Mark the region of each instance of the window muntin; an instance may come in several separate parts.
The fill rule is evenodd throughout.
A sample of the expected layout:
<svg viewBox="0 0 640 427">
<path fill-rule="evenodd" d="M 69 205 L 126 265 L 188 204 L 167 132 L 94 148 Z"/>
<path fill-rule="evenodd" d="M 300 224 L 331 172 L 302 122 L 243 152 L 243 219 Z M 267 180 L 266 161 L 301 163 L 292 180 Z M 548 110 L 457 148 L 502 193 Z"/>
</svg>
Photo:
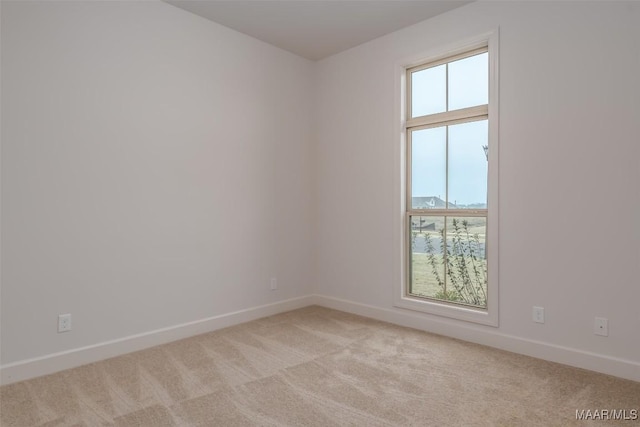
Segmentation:
<svg viewBox="0 0 640 427">
<path fill-rule="evenodd" d="M 488 84 L 489 68 L 487 47 L 407 70 L 407 89 L 409 117 L 407 121 L 407 232 L 408 254 L 405 295 L 411 297 L 482 310 L 486 310 L 488 298 L 487 267 L 487 205 L 489 144 L 488 131 Z"/>
</svg>

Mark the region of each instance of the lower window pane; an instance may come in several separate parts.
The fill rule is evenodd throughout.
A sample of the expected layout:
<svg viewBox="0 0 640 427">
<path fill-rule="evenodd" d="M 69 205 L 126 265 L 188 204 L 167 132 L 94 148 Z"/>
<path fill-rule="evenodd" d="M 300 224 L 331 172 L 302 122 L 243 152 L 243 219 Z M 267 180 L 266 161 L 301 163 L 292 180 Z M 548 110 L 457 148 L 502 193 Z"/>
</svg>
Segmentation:
<svg viewBox="0 0 640 427">
<path fill-rule="evenodd" d="M 486 221 L 486 217 L 449 217 L 413 216 L 411 220 L 411 277 L 408 294 L 482 308 L 487 307 Z"/>
</svg>

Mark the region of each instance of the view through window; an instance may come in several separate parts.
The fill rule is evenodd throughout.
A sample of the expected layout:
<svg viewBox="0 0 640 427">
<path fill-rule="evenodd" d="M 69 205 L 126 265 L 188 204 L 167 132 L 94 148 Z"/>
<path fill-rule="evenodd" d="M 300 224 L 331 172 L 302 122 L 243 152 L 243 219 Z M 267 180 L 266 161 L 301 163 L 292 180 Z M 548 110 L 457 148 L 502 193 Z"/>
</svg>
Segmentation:
<svg viewBox="0 0 640 427">
<path fill-rule="evenodd" d="M 406 295 L 486 310 L 488 300 L 487 247 L 487 198 L 489 161 L 488 112 L 489 61 L 487 48 L 481 48 L 441 60 L 407 69 L 407 106 L 408 114 L 406 135 L 407 169 L 407 199 L 406 216 L 408 253 Z"/>
</svg>

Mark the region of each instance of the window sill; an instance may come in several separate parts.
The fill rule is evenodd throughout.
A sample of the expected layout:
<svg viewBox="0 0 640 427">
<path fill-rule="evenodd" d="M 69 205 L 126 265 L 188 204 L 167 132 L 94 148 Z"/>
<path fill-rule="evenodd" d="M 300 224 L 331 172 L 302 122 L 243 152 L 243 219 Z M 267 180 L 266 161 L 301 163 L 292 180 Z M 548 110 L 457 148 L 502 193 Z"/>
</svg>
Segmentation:
<svg viewBox="0 0 640 427">
<path fill-rule="evenodd" d="M 394 306 L 401 308 L 435 315 L 494 327 L 498 327 L 498 318 L 496 310 L 483 309 L 457 305 L 444 302 L 433 301 L 407 295 L 397 297 Z"/>
</svg>

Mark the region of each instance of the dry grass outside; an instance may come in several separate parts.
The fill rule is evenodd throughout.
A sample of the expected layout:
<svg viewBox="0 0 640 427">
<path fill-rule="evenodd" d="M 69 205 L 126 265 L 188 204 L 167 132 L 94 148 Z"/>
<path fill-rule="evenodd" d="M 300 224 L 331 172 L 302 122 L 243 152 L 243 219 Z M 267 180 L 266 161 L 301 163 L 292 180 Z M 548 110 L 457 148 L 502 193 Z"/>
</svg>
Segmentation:
<svg viewBox="0 0 640 427">
<path fill-rule="evenodd" d="M 433 298 L 438 292 L 443 291 L 436 278 L 433 272 L 433 269 L 429 262 L 428 255 L 423 253 L 412 253 L 411 278 L 411 286 L 410 293 L 414 295 Z M 442 266 L 443 259 L 442 255 L 433 255 L 436 261 L 438 266 Z M 444 273 L 444 267 L 441 270 L 440 276 L 443 277 Z"/>
<path fill-rule="evenodd" d="M 437 298 L 438 295 L 442 295 L 445 289 L 439 284 L 428 254 L 413 252 L 412 256 L 410 294 L 428 298 Z M 443 257 L 440 253 L 432 255 L 436 264 L 441 281 L 444 281 L 445 271 L 443 261 Z M 481 260 L 478 267 L 486 272 L 486 260 Z M 471 277 L 475 274 L 470 264 L 467 264 L 467 272 Z M 447 292 L 451 292 L 455 289 L 447 278 Z M 486 296 L 487 289 L 485 281 L 484 286 L 484 291 Z"/>
</svg>

